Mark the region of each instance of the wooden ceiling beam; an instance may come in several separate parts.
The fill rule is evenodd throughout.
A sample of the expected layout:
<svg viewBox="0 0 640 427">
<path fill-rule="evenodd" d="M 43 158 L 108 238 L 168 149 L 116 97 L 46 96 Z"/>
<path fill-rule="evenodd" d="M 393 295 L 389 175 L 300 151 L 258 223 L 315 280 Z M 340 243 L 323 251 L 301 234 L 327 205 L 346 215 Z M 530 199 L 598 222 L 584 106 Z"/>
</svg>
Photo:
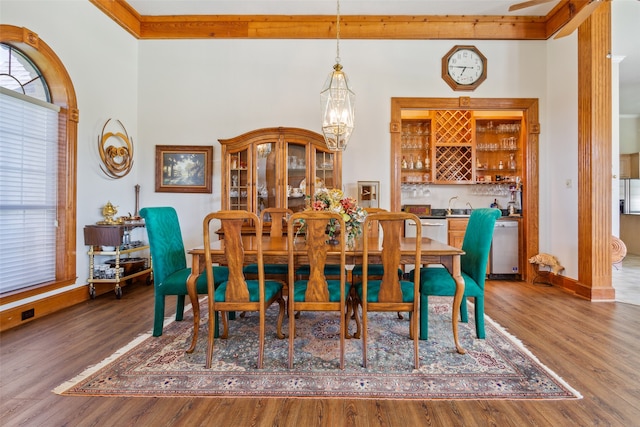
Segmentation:
<svg viewBox="0 0 640 427">
<path fill-rule="evenodd" d="M 546 28 L 547 37 L 550 37 L 567 24 L 576 14 L 590 3 L 590 0 L 571 0 L 573 1 L 561 2 L 547 15 Z"/>
<path fill-rule="evenodd" d="M 482 16 L 341 16 L 340 39 L 542 39 L 546 39 L 546 20 L 538 18 L 508 17 L 495 18 Z M 332 39 L 336 37 L 336 16 L 296 16 L 234 15 L 227 16 L 142 17 L 139 38 L 144 39 L 192 38 L 196 39 L 211 38 L 279 39 Z"/>
<path fill-rule="evenodd" d="M 572 18 L 589 0 L 572 0 L 559 3 L 547 16 L 476 16 L 454 15 L 441 16 L 419 15 L 351 15 L 341 16 L 340 38 L 347 39 L 420 40 L 424 39 L 463 40 L 546 40 Z M 336 37 L 336 17 L 327 15 L 194 15 L 172 16 L 141 16 L 124 0 L 90 0 L 95 6 L 138 39 L 332 39 Z"/>
<path fill-rule="evenodd" d="M 140 38 L 140 25 L 142 17 L 124 0 L 91 0 L 89 1 L 104 13 L 136 38 Z"/>
</svg>

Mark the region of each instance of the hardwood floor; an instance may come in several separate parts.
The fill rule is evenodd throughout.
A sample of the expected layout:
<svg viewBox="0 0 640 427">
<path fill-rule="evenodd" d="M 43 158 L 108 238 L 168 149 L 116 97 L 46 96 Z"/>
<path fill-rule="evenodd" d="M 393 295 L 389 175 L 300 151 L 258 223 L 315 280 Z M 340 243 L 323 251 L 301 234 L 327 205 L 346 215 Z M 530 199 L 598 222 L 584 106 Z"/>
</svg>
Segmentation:
<svg viewBox="0 0 640 427">
<path fill-rule="evenodd" d="M 264 426 L 393 426 L 494 426 L 624 426 L 639 425 L 640 414 L 640 306 L 621 303 L 594 303 L 574 297 L 557 288 L 530 285 L 519 282 L 492 281 L 487 284 L 486 313 L 518 338 L 547 366 L 561 376 L 585 397 L 581 400 L 535 401 L 410 401 L 327 399 L 131 398 L 83 397 L 64 397 L 53 394 L 52 389 L 93 363 L 100 361 L 141 333 L 152 328 L 153 290 L 142 283 L 127 287 L 121 300 L 116 300 L 111 293 L 0 334 L 0 426 L 181 426 Z M 173 310 L 174 298 L 169 298 L 166 305 Z"/>
<path fill-rule="evenodd" d="M 616 293 L 616 301 L 633 304 L 640 305 L 640 255 L 632 254 L 627 254 L 621 264 L 616 266 L 612 270 L 612 283 Z"/>
</svg>

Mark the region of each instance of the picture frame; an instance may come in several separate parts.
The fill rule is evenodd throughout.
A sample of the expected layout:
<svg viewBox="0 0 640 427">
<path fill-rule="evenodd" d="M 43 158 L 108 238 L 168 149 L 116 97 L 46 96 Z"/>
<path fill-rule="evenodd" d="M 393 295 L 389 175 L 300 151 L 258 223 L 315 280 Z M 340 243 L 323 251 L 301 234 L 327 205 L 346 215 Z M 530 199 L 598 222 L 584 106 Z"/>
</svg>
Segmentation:
<svg viewBox="0 0 640 427">
<path fill-rule="evenodd" d="M 377 208 L 379 207 L 379 181 L 358 181 L 358 205 L 364 208 L 368 207 Z"/>
<path fill-rule="evenodd" d="M 213 146 L 175 145 L 156 145 L 155 192 L 196 193 L 212 193 L 213 153 Z"/>
</svg>

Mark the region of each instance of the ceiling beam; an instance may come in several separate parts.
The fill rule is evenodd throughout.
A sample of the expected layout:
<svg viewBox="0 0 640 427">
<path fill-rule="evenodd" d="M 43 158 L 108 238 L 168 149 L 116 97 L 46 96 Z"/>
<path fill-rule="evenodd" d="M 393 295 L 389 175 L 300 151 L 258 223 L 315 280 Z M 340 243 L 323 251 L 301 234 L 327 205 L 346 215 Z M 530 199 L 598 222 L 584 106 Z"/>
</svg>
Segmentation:
<svg viewBox="0 0 640 427">
<path fill-rule="evenodd" d="M 135 37 L 140 39 L 140 23 L 142 18 L 125 0 L 88 0 L 114 21 Z"/>
<path fill-rule="evenodd" d="M 428 39 L 462 40 L 545 40 L 566 24 L 575 13 L 588 4 L 589 0 L 571 0 L 562 2 L 546 16 L 476 16 L 454 15 L 439 16 L 431 15 L 351 15 L 341 16 L 340 38 L 347 39 L 423 40 Z M 193 15 L 171 16 L 141 16 L 124 0 L 90 0 L 95 6 L 138 39 L 334 39 L 336 35 L 336 17 L 327 15 Z"/>
</svg>

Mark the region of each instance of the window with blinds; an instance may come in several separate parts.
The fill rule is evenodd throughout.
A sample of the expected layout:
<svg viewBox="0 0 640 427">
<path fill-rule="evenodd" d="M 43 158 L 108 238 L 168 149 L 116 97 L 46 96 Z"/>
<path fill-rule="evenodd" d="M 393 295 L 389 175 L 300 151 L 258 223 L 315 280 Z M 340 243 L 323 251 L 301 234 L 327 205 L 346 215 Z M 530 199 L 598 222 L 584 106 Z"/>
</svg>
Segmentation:
<svg viewBox="0 0 640 427">
<path fill-rule="evenodd" d="M 58 146 L 58 106 L 0 87 L 0 293 L 11 291 L 55 280 L 56 274 L 57 182 Z"/>
</svg>

